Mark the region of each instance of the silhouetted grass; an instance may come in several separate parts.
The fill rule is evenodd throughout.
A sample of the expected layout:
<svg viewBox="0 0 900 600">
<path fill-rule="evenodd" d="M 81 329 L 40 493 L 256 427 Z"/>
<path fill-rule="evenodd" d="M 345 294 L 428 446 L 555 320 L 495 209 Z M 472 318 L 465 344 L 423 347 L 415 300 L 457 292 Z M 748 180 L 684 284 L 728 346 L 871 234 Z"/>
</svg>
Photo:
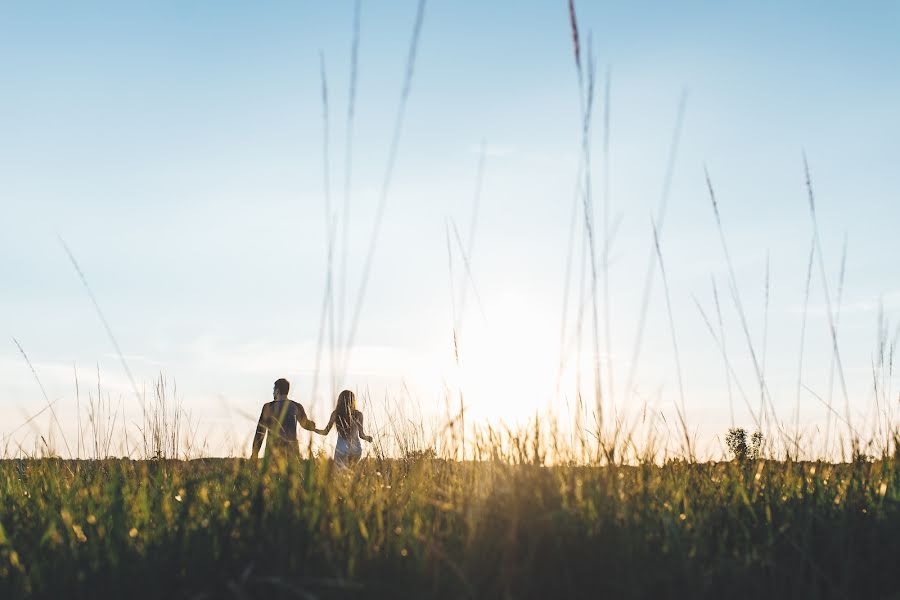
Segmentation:
<svg viewBox="0 0 900 600">
<path fill-rule="evenodd" d="M 242 459 L 206 459 L 190 461 L 109 461 L 7 460 L 0 462 L 0 597 L 134 598 L 155 597 L 491 597 L 886 597 L 900 590 L 900 470 L 897 455 L 842 464 L 760 461 L 618 465 L 541 465 L 541 446 L 522 439 L 500 460 L 461 463 L 429 457 L 365 462 L 352 471 L 339 470 L 323 458 L 287 465 L 254 465 Z"/>
</svg>

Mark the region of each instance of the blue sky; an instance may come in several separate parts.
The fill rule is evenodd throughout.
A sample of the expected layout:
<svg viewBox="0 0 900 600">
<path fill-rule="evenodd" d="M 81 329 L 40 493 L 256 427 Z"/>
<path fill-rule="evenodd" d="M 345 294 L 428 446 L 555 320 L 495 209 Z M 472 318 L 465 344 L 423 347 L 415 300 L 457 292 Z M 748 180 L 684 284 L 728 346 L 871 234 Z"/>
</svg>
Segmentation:
<svg viewBox="0 0 900 600">
<path fill-rule="evenodd" d="M 150 383 L 161 371 L 172 380 L 213 452 L 245 451 L 255 416 L 277 376 L 295 381 L 295 396 L 323 420 L 331 403 L 324 385 L 311 394 L 326 258 L 319 56 L 324 55 L 331 103 L 331 190 L 335 205 L 342 200 L 345 122 L 353 3 L 347 3 L 27 3 L 0 6 L 0 189 L 4 227 L 0 240 L 0 328 L 9 342 L 0 348 L 0 416 L 5 434 L 46 404 L 11 338 L 22 342 L 67 428 L 75 416 L 73 365 L 83 386 L 100 378 L 134 421 L 140 415 L 114 350 L 56 236 L 63 237 L 78 259 L 138 381 Z M 754 344 L 762 347 L 766 255 L 771 274 L 766 353 L 767 379 L 779 417 L 789 420 L 796 398 L 804 281 L 811 234 L 801 157 L 808 156 L 816 190 L 824 256 L 834 298 L 844 235 L 849 243 L 839 337 L 851 401 L 860 421 L 871 415 L 871 366 L 879 302 L 894 324 L 900 314 L 900 281 L 896 274 L 900 139 L 900 43 L 895 35 L 900 9 L 894 4 L 757 3 L 739 6 L 649 2 L 578 5 L 583 39 L 590 30 L 601 78 L 611 73 L 610 214 L 619 221 L 611 252 L 611 343 L 600 352 L 613 366 L 617 411 L 635 414 L 645 399 L 671 418 L 678 395 L 664 296 L 657 271 L 635 389 L 625 391 L 651 237 L 650 220 L 659 201 L 680 95 L 687 90 L 686 110 L 662 244 L 681 355 L 689 420 L 710 448 L 730 420 L 724 366 L 692 298 L 712 312 L 711 276 L 719 283 L 729 353 L 745 388 L 754 389 L 752 363 L 726 284 L 727 274 L 703 180 L 704 166 L 713 178 Z M 404 384 L 413 392 L 407 411 L 441 416 L 446 388 L 464 387 L 473 421 L 515 423 L 546 409 L 568 417 L 565 401 L 554 396 L 569 224 L 579 152 L 578 96 L 565 2 L 433 2 L 428 4 L 392 187 L 346 385 L 369 392 L 369 410 L 385 411 L 383 397 L 406 398 Z M 384 172 L 416 2 L 363 3 L 347 265 L 350 290 L 358 285 Z M 451 218 L 467 239 L 481 143 L 486 147 L 484 183 L 471 266 L 481 308 L 470 289 L 461 340 L 463 369 L 453 367 L 446 225 Z M 825 397 L 831 359 L 823 291 L 814 271 L 802 382 Z M 824 421 L 825 410 L 810 394 L 801 395 L 801 421 L 811 430 Z M 603 193 L 602 127 L 595 127 L 593 180 L 598 203 Z M 46 414 L 12 438 L 28 449 L 49 426 Z M 463 261 L 456 252 L 454 291 L 461 293 Z M 751 427 L 749 412 L 736 406 L 736 421 Z"/>
</svg>

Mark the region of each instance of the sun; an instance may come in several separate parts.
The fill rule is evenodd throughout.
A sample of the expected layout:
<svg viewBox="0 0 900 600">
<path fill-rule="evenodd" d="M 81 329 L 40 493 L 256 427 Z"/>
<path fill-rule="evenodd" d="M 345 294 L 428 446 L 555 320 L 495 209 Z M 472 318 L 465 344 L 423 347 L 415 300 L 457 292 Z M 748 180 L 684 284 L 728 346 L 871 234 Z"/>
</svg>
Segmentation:
<svg viewBox="0 0 900 600">
<path fill-rule="evenodd" d="M 474 310 L 458 331 L 459 364 L 451 366 L 454 375 L 451 379 L 462 393 L 468 417 L 493 423 L 517 424 L 523 422 L 548 408 L 553 399 L 559 360 L 559 319 L 540 298 L 532 294 L 509 290 L 484 300 L 485 311 L 483 315 Z"/>
</svg>

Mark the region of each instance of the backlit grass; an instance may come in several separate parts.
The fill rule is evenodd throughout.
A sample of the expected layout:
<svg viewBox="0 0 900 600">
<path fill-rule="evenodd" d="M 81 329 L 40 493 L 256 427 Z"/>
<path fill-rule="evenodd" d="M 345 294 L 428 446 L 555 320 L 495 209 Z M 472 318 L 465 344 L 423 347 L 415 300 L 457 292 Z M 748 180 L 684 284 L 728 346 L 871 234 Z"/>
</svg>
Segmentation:
<svg viewBox="0 0 900 600">
<path fill-rule="evenodd" d="M 351 471 L 337 469 L 326 459 L 305 460 L 295 465 L 254 465 L 239 458 L 186 461 L 124 461 L 7 460 L 0 463 L 0 597 L 372 597 L 766 597 L 888 597 L 900 591 L 900 472 L 896 455 L 841 464 L 760 461 L 586 466 L 543 466 L 533 458 L 463 463 L 432 458 L 378 461 L 370 458 Z"/>
</svg>

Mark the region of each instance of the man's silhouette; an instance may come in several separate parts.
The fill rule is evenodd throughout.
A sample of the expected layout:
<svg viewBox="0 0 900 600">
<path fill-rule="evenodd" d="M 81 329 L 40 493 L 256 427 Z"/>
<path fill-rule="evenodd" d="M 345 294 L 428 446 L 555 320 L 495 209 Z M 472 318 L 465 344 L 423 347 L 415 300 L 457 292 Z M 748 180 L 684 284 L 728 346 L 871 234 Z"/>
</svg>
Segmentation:
<svg viewBox="0 0 900 600">
<path fill-rule="evenodd" d="M 276 456 L 286 459 L 299 458 L 299 450 L 296 425 L 299 423 L 301 427 L 310 431 L 315 431 L 316 427 L 314 422 L 308 418 L 303 407 L 298 403 L 288 399 L 290 384 L 286 379 L 281 378 L 275 381 L 273 389 L 273 401 L 264 405 L 259 420 L 253 442 L 252 459 L 256 460 L 268 431 L 268 438 L 265 453 L 266 458 L 270 459 Z"/>
</svg>

